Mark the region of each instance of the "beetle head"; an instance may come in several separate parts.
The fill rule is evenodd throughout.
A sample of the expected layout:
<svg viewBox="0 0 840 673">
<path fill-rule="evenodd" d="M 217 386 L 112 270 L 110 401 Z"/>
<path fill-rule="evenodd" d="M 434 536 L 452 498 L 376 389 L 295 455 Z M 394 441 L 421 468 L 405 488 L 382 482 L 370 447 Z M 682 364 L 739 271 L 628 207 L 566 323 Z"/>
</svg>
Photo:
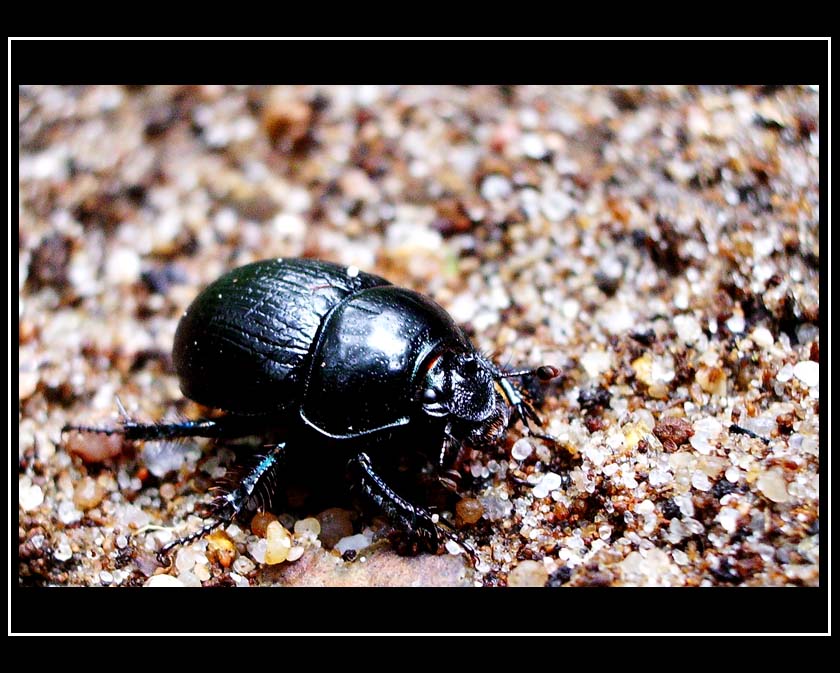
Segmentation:
<svg viewBox="0 0 840 673">
<path fill-rule="evenodd" d="M 461 434 L 475 443 L 490 443 L 504 433 L 510 417 L 509 406 L 496 389 L 493 372 L 479 355 L 472 353 L 444 353 L 435 359 L 429 368 L 422 393 L 423 410 L 431 416 L 448 416 L 453 422 L 453 427 L 459 429 Z"/>
</svg>

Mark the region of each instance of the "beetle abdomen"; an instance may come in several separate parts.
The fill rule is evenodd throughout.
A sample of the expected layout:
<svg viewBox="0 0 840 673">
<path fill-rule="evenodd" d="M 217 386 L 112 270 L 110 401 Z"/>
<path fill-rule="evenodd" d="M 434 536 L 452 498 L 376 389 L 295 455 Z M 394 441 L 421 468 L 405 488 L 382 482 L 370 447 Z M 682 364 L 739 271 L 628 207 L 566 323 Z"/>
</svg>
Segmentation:
<svg viewBox="0 0 840 673">
<path fill-rule="evenodd" d="M 331 308 L 350 295 L 370 287 L 389 284 L 385 279 L 329 263 L 310 260 L 281 259 L 257 262 L 233 270 L 206 288 L 192 303 L 179 324 L 174 341 L 173 358 L 182 391 L 186 396 L 202 404 L 236 413 L 259 414 L 280 412 L 300 401 L 301 383 L 308 370 L 309 354 L 322 321 Z"/>
</svg>

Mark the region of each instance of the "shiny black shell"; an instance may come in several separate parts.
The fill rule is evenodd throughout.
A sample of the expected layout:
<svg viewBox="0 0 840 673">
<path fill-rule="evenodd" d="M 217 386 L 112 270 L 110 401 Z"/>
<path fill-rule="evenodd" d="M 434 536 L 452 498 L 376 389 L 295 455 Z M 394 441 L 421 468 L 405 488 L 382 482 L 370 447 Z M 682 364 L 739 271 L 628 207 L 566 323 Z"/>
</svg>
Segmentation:
<svg viewBox="0 0 840 673">
<path fill-rule="evenodd" d="M 421 294 L 394 286 L 380 277 L 322 261 L 299 259 L 276 259 L 254 263 L 232 270 L 207 287 L 193 302 L 180 321 L 175 337 L 173 359 L 183 394 L 201 404 L 241 415 L 266 415 L 299 420 L 322 435 L 336 439 L 356 438 L 407 424 L 419 408 L 419 385 L 431 358 L 439 351 L 472 352 L 473 348 L 461 329 L 441 307 Z"/>
</svg>

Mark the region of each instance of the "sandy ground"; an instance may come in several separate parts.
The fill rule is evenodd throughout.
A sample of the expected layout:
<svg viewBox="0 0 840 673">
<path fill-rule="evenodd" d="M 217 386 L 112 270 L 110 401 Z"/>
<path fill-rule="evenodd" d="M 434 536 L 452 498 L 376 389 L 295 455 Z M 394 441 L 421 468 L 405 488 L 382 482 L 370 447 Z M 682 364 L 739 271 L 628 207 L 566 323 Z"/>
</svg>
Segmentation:
<svg viewBox="0 0 840 673">
<path fill-rule="evenodd" d="M 550 585 L 819 585 L 819 358 L 819 93 L 812 88 L 594 87 L 33 87 L 19 89 L 19 585 Z M 477 347 L 515 365 L 551 363 L 563 371 L 550 385 L 528 385 L 553 440 L 528 437 L 517 423 L 499 445 L 465 454 L 459 500 L 443 501 L 439 514 L 460 524 L 460 535 L 479 551 L 475 568 L 460 554 L 397 556 L 388 542 L 388 522 L 340 502 L 332 515 L 294 503 L 181 548 L 167 570 L 154 563 L 155 548 L 201 525 L 194 512 L 234 454 L 205 440 L 137 445 L 109 436 L 60 432 L 65 423 L 118 426 L 117 397 L 138 422 L 200 416 L 209 412 L 182 397 L 173 369 L 170 349 L 179 317 L 200 289 L 228 269 L 260 258 L 314 256 L 361 268 L 430 295 L 468 329 Z M 297 560 L 268 563 L 284 545 Z"/>
</svg>

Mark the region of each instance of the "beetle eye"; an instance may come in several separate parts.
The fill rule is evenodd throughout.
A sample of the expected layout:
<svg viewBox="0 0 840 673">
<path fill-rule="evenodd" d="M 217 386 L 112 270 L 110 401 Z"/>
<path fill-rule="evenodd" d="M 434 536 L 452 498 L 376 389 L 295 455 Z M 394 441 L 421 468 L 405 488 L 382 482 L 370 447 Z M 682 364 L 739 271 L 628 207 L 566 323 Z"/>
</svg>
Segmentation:
<svg viewBox="0 0 840 673">
<path fill-rule="evenodd" d="M 424 403 L 433 403 L 439 400 L 440 393 L 441 392 L 433 388 L 427 388 L 423 391 L 422 398 Z"/>
<path fill-rule="evenodd" d="M 462 368 L 463 376 L 466 378 L 470 378 L 474 377 L 477 373 L 479 368 L 478 362 L 473 359 L 464 361 Z"/>
</svg>

